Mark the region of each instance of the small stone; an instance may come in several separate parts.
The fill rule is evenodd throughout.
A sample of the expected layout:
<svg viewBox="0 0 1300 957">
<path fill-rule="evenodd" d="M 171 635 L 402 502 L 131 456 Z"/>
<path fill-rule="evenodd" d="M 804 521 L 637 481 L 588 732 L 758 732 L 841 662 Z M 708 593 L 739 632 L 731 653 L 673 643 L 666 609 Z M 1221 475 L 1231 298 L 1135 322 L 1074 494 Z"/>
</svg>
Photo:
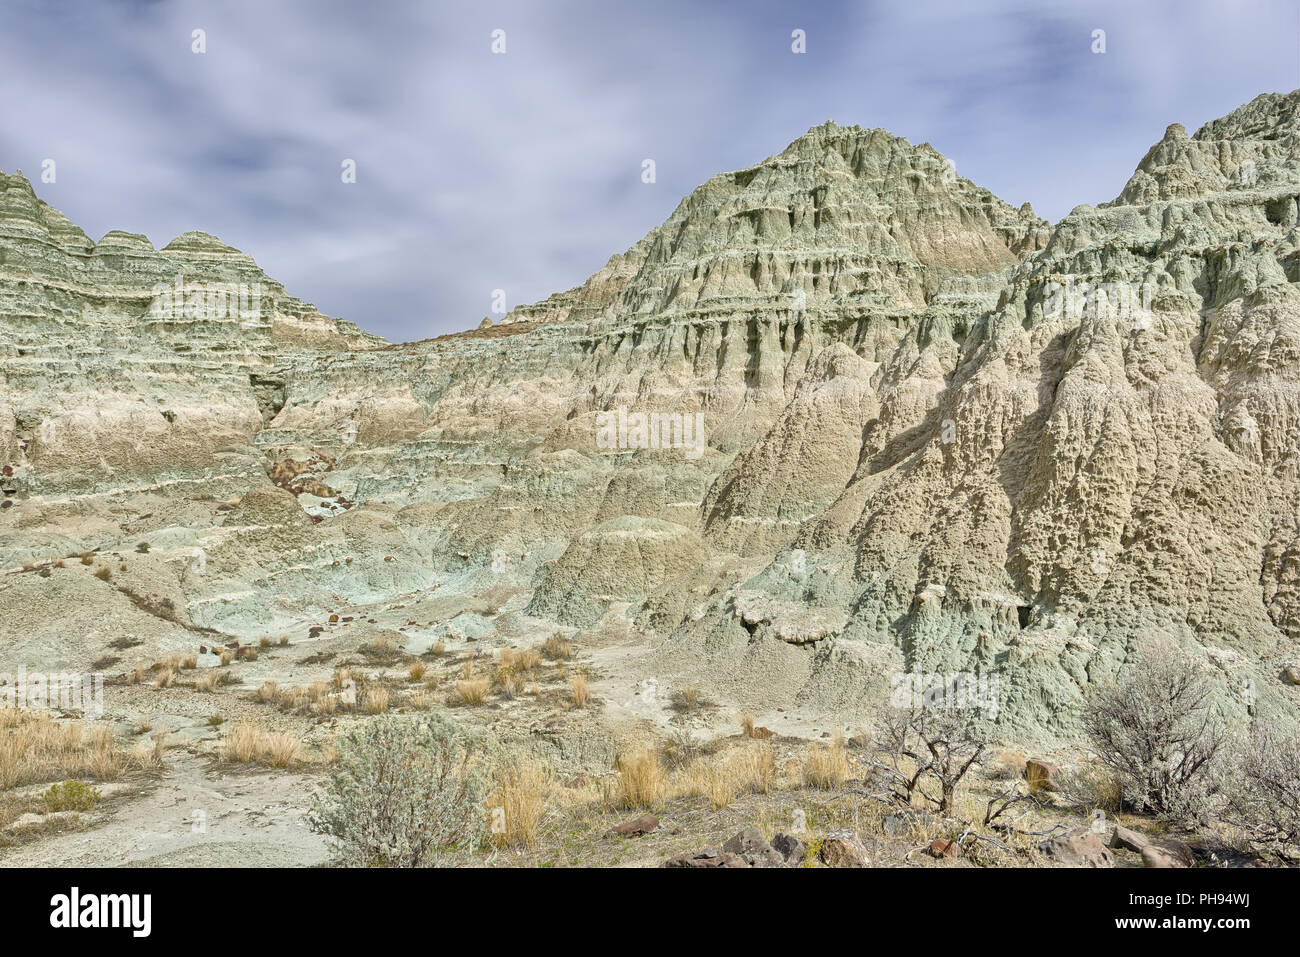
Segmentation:
<svg viewBox="0 0 1300 957">
<path fill-rule="evenodd" d="M 1040 843 L 1039 849 L 1047 857 L 1059 863 L 1075 866 L 1108 867 L 1112 865 L 1114 858 L 1112 852 L 1103 845 L 1099 836 L 1088 827 L 1077 827 L 1065 833 L 1048 839 Z"/>
<path fill-rule="evenodd" d="M 938 838 L 931 842 L 927 850 L 930 855 L 937 858 L 950 857 L 956 856 L 960 853 L 960 849 L 956 842 L 942 838 Z"/>
<path fill-rule="evenodd" d="M 1025 765 L 1025 779 L 1032 792 L 1057 790 L 1056 775 L 1060 773 L 1058 766 L 1050 762 L 1038 759 L 1029 759 Z"/>
<path fill-rule="evenodd" d="M 740 856 L 752 866 L 778 866 L 785 863 L 784 857 L 769 844 L 757 828 L 749 827 L 736 834 L 722 845 L 722 852 Z"/>
<path fill-rule="evenodd" d="M 772 848 L 780 854 L 787 864 L 795 864 L 801 862 L 806 854 L 806 847 L 802 841 L 794 836 L 779 831 L 774 837 L 771 843 Z"/>
<path fill-rule="evenodd" d="M 822 844 L 819 855 L 822 863 L 829 867 L 838 868 L 857 868 L 870 866 L 870 859 L 866 848 L 856 833 L 848 830 L 831 831 Z"/>
<path fill-rule="evenodd" d="M 1116 825 L 1110 839 L 1110 847 L 1115 848 L 1123 848 L 1140 854 L 1150 843 L 1149 839 L 1139 833 L 1121 825 Z"/>
<path fill-rule="evenodd" d="M 1184 843 L 1174 840 L 1167 840 L 1156 844 L 1148 844 L 1141 852 L 1144 866 L 1151 868 L 1190 868 L 1195 866 L 1195 858 L 1190 848 Z"/>
<path fill-rule="evenodd" d="M 659 828 L 659 819 L 651 814 L 646 814 L 613 827 L 608 833 L 619 836 L 634 836 L 643 835 Z"/>
</svg>

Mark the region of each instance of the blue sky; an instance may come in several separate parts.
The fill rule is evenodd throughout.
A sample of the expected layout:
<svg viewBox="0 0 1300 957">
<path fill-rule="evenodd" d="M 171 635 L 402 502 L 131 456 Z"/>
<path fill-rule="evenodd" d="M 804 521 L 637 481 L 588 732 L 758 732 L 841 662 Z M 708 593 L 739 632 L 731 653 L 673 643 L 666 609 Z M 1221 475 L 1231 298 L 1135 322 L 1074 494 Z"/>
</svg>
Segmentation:
<svg viewBox="0 0 1300 957">
<path fill-rule="evenodd" d="M 294 294 L 396 341 L 473 328 L 491 309 L 493 289 L 504 289 L 509 307 L 576 285 L 667 217 L 686 193 L 718 172 L 751 166 L 825 119 L 887 130 L 936 147 L 967 177 L 1016 205 L 1027 201 L 1053 222 L 1079 203 L 1111 200 L 1168 124 L 1181 121 L 1190 131 L 1264 92 L 1300 88 L 1300 3 L 1295 0 L 1068 2 L 675 2 L 335 2 L 327 0 L 84 3 L 5 0 L 0 60 L 5 66 L 5 108 L 0 117 L 0 170 L 24 169 L 40 195 L 97 239 L 112 228 L 144 233 L 159 247 L 184 230 L 203 229 L 250 253 Z M 38 182 L 45 158 L 57 160 L 57 183 Z M 341 162 L 356 160 L 357 182 L 341 183 Z M 806 31 L 807 53 L 791 52 L 793 29 Z M 641 182 L 643 159 L 655 159 L 657 182 Z M 494 29 L 505 30 L 506 54 L 491 53 Z M 191 52 L 195 28 L 206 32 L 206 54 Z M 1095 29 L 1106 30 L 1106 53 L 1092 53 Z"/>
</svg>

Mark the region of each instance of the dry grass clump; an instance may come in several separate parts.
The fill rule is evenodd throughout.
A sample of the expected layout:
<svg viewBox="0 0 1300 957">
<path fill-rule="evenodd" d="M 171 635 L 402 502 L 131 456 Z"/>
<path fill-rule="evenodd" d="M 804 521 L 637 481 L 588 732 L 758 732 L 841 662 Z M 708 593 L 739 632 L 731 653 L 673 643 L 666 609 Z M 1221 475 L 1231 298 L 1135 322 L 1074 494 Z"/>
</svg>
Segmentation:
<svg viewBox="0 0 1300 957">
<path fill-rule="evenodd" d="M 573 643 L 558 632 L 551 635 L 540 647 L 540 653 L 549 660 L 556 661 L 566 661 L 574 655 Z"/>
<path fill-rule="evenodd" d="M 108 566 L 100 566 L 94 573 L 96 577 L 102 581 L 109 582 L 112 577 L 112 569 Z"/>
<path fill-rule="evenodd" d="M 539 829 L 553 783 L 549 770 L 537 762 L 526 758 L 517 758 L 503 762 L 497 768 L 495 774 L 495 786 L 485 803 L 489 811 L 491 842 L 499 847 L 518 846 L 532 848 L 536 846 Z"/>
<path fill-rule="evenodd" d="M 417 659 L 408 666 L 407 672 L 409 680 L 413 682 L 418 682 L 423 679 L 428 670 L 428 664 Z"/>
<path fill-rule="evenodd" d="M 693 687 L 688 687 L 674 692 L 671 697 L 671 702 L 673 709 L 679 712 L 685 712 L 697 710 L 711 705 L 710 701 L 705 697 L 699 688 Z"/>
<path fill-rule="evenodd" d="M 622 808 L 646 808 L 654 806 L 664 794 L 664 778 L 657 748 L 647 746 L 619 754 L 616 763 L 618 774 L 613 802 Z"/>
<path fill-rule="evenodd" d="M 153 680 L 153 684 L 156 689 L 163 689 L 171 687 L 175 680 L 176 676 L 176 671 L 169 667 L 165 667 L 158 671 Z"/>
<path fill-rule="evenodd" d="M 817 741 L 810 745 L 804 757 L 803 766 L 803 778 L 806 786 L 826 790 L 837 788 L 850 778 L 850 769 L 844 737 L 838 730 L 827 747 Z"/>
<path fill-rule="evenodd" d="M 271 731 L 248 721 L 239 723 L 228 735 L 224 747 L 224 755 L 228 760 L 243 764 L 260 763 L 279 768 L 287 767 L 297 758 L 301 745 L 300 740 L 291 734 Z"/>
<path fill-rule="evenodd" d="M 368 714 L 374 715 L 381 714 L 387 711 L 389 706 L 390 696 L 388 689 L 379 684 L 365 688 L 361 698 L 361 707 Z"/>
<path fill-rule="evenodd" d="M 708 798 L 713 809 L 719 810 L 728 806 L 742 793 L 768 793 L 773 787 L 775 776 L 775 756 L 770 745 L 756 745 L 734 750 L 726 755 L 711 755 L 693 758 L 676 773 L 668 784 L 670 793 L 683 796 L 702 796 Z"/>
<path fill-rule="evenodd" d="M 410 703 L 411 707 L 417 710 L 431 710 L 437 706 L 437 698 L 433 695 L 426 691 L 420 691 L 412 696 Z"/>
<path fill-rule="evenodd" d="M 503 696 L 508 699 L 514 699 L 524 692 L 524 680 L 510 669 L 503 666 L 499 666 L 496 673 L 496 683 Z"/>
<path fill-rule="evenodd" d="M 88 777 L 98 780 L 116 779 L 124 764 L 124 757 L 108 725 L 90 725 L 79 721 L 61 722 L 45 715 L 37 716 L 19 709 L 0 709 L 0 790 L 53 779 Z"/>
<path fill-rule="evenodd" d="M 304 714 L 310 712 L 316 714 L 333 714 L 340 705 L 340 698 L 331 692 L 331 684 L 326 682 L 314 682 L 308 685 L 281 689 L 273 682 L 268 681 L 257 690 L 256 697 L 259 702 L 277 704 L 283 711 Z"/>
<path fill-rule="evenodd" d="M 440 638 L 432 647 L 431 652 L 435 657 L 443 657 L 446 653 L 446 643 Z"/>
<path fill-rule="evenodd" d="M 986 773 L 990 780 L 1013 780 L 1023 775 L 1027 761 L 1027 754 L 1021 749 L 1002 748 L 995 754 L 986 767 Z"/>
<path fill-rule="evenodd" d="M 400 654 L 400 646 L 398 640 L 388 635 L 380 635 L 364 644 L 358 649 L 362 654 L 371 659 L 382 662 L 390 662 L 396 660 Z"/>
<path fill-rule="evenodd" d="M 452 692 L 448 699 L 448 704 L 454 706 L 472 706 L 484 703 L 489 689 L 489 680 L 480 678 L 463 678 L 456 681 Z"/>
<path fill-rule="evenodd" d="M 195 687 L 197 691 L 208 693 L 214 692 L 219 682 L 221 676 L 216 669 L 209 669 L 195 678 Z"/>
<path fill-rule="evenodd" d="M 235 660 L 235 652 L 231 649 L 227 648 L 223 648 L 219 655 L 220 666 L 228 666 Z"/>
<path fill-rule="evenodd" d="M 591 697 L 589 682 L 584 671 L 578 671 L 571 677 L 569 690 L 572 703 L 575 708 L 584 708 Z"/>
<path fill-rule="evenodd" d="M 132 763 L 137 767 L 145 770 L 162 767 L 164 763 L 164 755 L 168 736 L 166 731 L 158 730 L 153 734 L 152 745 L 148 740 L 142 739 L 137 742 L 131 754 Z"/>
<path fill-rule="evenodd" d="M 517 651 L 514 655 L 514 668 L 520 673 L 526 674 L 540 667 L 543 659 L 540 650 L 533 648 Z"/>
</svg>

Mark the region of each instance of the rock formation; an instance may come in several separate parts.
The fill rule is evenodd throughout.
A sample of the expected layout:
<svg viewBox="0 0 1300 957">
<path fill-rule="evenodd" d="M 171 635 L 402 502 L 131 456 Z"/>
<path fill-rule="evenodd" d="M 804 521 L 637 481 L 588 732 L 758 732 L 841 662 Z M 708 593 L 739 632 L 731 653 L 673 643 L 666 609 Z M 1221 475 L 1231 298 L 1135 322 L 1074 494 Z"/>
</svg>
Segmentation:
<svg viewBox="0 0 1300 957">
<path fill-rule="evenodd" d="M 1009 738 L 1072 735 L 1087 686 L 1114 676 L 1141 642 L 1163 639 L 1187 648 L 1222 676 L 1224 708 L 1293 720 L 1300 692 L 1280 679 L 1300 640 L 1300 92 L 1264 95 L 1192 135 L 1172 125 L 1113 202 L 1077 208 L 1055 227 L 960 177 L 938 152 L 879 131 L 823 124 L 755 167 L 709 179 L 663 223 L 580 286 L 462 334 L 391 346 L 292 298 L 245 255 L 197 232 L 155 251 L 143 237 L 111 232 L 95 245 L 15 176 L 0 177 L 1 460 L 6 464 L 0 642 L 84 667 L 77 628 L 133 626 L 164 647 L 178 629 L 211 627 L 242 634 L 301 621 L 334 599 L 374 603 L 425 589 L 504 589 L 521 597 L 505 612 L 537 630 L 631 622 L 658 674 L 686 674 L 721 698 L 752 707 L 787 705 L 856 719 L 880 706 L 900 672 L 966 673 L 997 681 L 996 721 Z M 145 621 L 117 583 L 86 583 L 58 598 L 21 566 L 91 549 L 127 548 L 149 539 L 146 575 L 173 598 L 178 621 Z M 256 310 L 214 306 L 213 290 L 258 288 Z"/>
</svg>

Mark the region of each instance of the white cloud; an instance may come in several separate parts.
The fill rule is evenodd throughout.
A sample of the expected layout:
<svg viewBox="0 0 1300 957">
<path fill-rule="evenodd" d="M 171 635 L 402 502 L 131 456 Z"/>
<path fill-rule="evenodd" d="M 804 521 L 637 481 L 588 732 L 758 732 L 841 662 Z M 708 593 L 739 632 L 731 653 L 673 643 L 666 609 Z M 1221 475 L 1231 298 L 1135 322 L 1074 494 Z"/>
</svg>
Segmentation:
<svg viewBox="0 0 1300 957">
<path fill-rule="evenodd" d="M 12 89 L 0 122 L 0 168 L 38 170 L 45 156 L 59 160 L 59 182 L 37 190 L 96 238 L 114 227 L 147 234 L 159 246 L 188 229 L 204 229 L 247 251 L 295 294 L 394 339 L 420 338 L 477 325 L 495 288 L 505 288 L 512 306 L 576 284 L 667 216 L 685 193 L 717 172 L 752 165 L 824 119 L 884 128 L 947 153 L 963 175 L 1054 220 L 1078 203 L 1112 199 L 1146 149 L 1171 121 L 1193 128 L 1262 92 L 1299 86 L 1298 13 L 1292 3 L 1246 2 L 1229 11 L 1210 3 L 994 4 L 727 4 L 489 3 L 485 4 L 258 2 L 86 5 L 70 9 L 33 0 L 9 11 L 0 51 Z M 1093 27 L 1107 29 L 1108 53 L 1097 57 L 1088 50 Z M 358 183 L 342 185 L 339 164 L 347 156 L 358 162 Z M 507 30 L 508 54 L 490 54 L 490 31 Z M 808 53 L 790 53 L 790 30 L 807 30 Z M 656 159 L 658 183 L 640 183 L 641 160 Z M 206 29 L 208 53 L 192 54 L 190 33 Z"/>
</svg>

